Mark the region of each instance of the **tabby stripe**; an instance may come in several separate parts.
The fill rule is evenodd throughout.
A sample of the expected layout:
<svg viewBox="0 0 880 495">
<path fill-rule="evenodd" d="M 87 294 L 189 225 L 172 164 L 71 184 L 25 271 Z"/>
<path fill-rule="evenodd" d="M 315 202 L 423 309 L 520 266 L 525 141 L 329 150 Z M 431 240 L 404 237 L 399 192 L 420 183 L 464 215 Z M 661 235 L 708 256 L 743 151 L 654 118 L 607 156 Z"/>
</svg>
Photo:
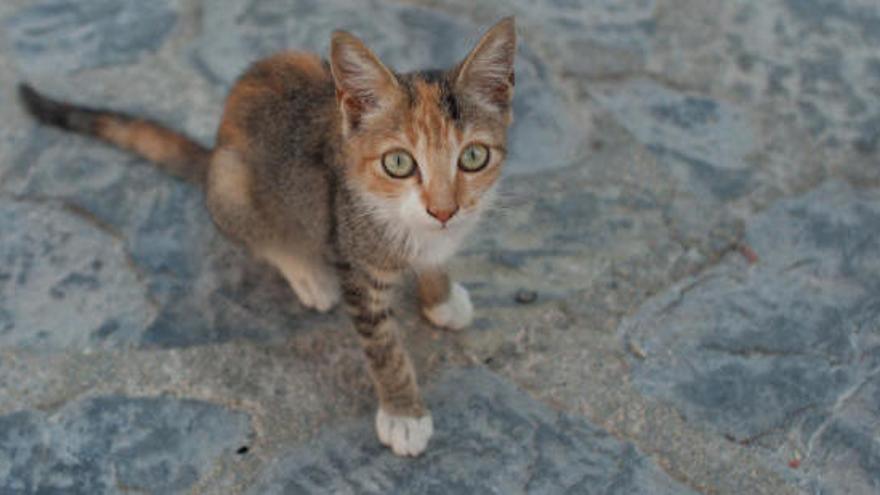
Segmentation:
<svg viewBox="0 0 880 495">
<path fill-rule="evenodd" d="M 362 302 L 362 309 L 367 312 L 372 312 L 377 313 L 382 311 L 389 307 L 391 302 L 388 298 L 382 297 L 372 297 L 367 300 Z"/>
<path fill-rule="evenodd" d="M 366 347 L 364 351 L 371 364 L 374 369 L 382 369 L 389 355 L 389 351 L 387 348 L 375 347 Z"/>
<path fill-rule="evenodd" d="M 347 262 L 341 261 L 334 263 L 335 268 L 338 270 L 347 272 L 352 270 L 353 268 L 351 264 Z"/>
<path fill-rule="evenodd" d="M 410 373 L 403 372 L 396 375 L 400 379 L 393 383 L 385 382 L 386 387 L 385 391 L 386 395 L 392 398 L 397 397 L 404 400 L 407 400 L 411 398 L 409 392 L 417 387 Z M 405 361 L 403 365 L 407 365 Z"/>
<path fill-rule="evenodd" d="M 371 297 L 366 300 L 360 296 L 350 297 L 343 295 L 344 307 L 351 316 L 353 317 L 359 314 L 368 313 L 380 313 L 387 310 L 390 302 L 387 298 L 377 297 Z"/>
<path fill-rule="evenodd" d="M 362 294 L 360 290 L 344 287 L 343 288 L 343 297 L 344 301 L 350 305 L 357 307 L 360 307 L 362 300 Z"/>
<path fill-rule="evenodd" d="M 394 360 L 392 361 L 388 371 L 394 376 L 396 376 L 404 381 L 401 383 L 399 382 L 394 384 L 399 388 L 407 385 L 409 381 L 406 373 L 400 373 L 401 369 L 406 366 L 407 362 L 403 354 L 399 352 L 393 355 Z"/>
<path fill-rule="evenodd" d="M 372 340 L 380 338 L 389 333 L 388 329 L 384 327 L 392 321 L 387 316 L 381 318 L 375 325 L 370 321 L 358 321 L 356 316 L 354 325 L 355 329 L 362 338 Z"/>
<path fill-rule="evenodd" d="M 375 278 L 370 275 L 366 275 L 366 279 L 371 288 L 377 291 L 386 291 L 393 286 L 388 282 L 382 281 Z"/>
<path fill-rule="evenodd" d="M 367 277 L 377 280 L 382 283 L 390 285 L 394 284 L 400 277 L 400 271 L 394 270 L 388 271 L 368 266 L 366 266 L 364 272 Z"/>
<path fill-rule="evenodd" d="M 391 339 L 383 339 L 380 337 L 369 342 L 364 345 L 364 352 L 370 361 L 371 367 L 375 370 L 381 370 L 383 374 L 388 371 L 384 369 L 389 358 L 395 355 L 394 350 L 395 342 Z"/>
<path fill-rule="evenodd" d="M 361 312 L 354 317 L 355 323 L 358 325 L 364 325 L 377 326 L 385 321 L 392 316 L 392 310 L 388 308 L 385 308 L 376 312 Z"/>
</svg>

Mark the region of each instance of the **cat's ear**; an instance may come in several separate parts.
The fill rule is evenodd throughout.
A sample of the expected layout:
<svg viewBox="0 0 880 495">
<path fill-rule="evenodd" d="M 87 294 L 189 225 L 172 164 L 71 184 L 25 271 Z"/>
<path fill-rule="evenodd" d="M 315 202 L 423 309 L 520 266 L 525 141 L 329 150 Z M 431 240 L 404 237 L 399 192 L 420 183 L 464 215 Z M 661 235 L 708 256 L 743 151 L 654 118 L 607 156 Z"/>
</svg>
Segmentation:
<svg viewBox="0 0 880 495">
<path fill-rule="evenodd" d="M 490 110 L 509 114 L 514 84 L 514 61 L 516 50 L 516 39 L 515 22 L 513 17 L 508 17 L 501 20 L 486 33 L 458 67 L 455 82 L 457 91 L 479 105 Z"/>
<path fill-rule="evenodd" d="M 361 40 L 349 33 L 342 31 L 337 31 L 332 34 L 330 57 L 331 70 L 336 86 L 337 98 L 348 128 L 355 128 L 366 115 L 383 110 L 391 102 L 398 91 L 398 82 L 395 76 Z"/>
</svg>

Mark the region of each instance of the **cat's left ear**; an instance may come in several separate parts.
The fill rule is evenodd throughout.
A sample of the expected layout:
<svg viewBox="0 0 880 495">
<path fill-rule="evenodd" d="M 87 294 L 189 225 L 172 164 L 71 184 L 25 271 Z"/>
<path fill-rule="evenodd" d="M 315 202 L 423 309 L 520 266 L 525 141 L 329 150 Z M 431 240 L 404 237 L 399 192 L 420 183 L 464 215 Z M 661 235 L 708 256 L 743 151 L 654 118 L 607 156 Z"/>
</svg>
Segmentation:
<svg viewBox="0 0 880 495">
<path fill-rule="evenodd" d="M 336 31 L 332 35 L 330 59 L 331 70 L 336 86 L 337 98 L 348 129 L 356 127 L 363 118 L 387 108 L 399 92 L 397 79 L 394 75 L 363 42 L 352 34 L 342 31 Z"/>
<path fill-rule="evenodd" d="M 511 16 L 501 20 L 486 33 L 458 67 L 455 82 L 456 90 L 477 104 L 488 110 L 509 114 L 514 85 L 514 61 L 516 50 L 515 18 Z"/>
</svg>

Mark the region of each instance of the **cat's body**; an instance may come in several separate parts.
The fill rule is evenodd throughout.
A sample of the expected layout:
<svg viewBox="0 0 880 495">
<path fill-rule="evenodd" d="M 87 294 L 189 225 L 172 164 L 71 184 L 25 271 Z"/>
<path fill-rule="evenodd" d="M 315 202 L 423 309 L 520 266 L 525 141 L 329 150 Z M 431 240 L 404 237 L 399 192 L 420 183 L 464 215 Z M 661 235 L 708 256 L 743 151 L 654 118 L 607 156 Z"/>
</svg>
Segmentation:
<svg viewBox="0 0 880 495">
<path fill-rule="evenodd" d="M 309 53 L 286 52 L 255 63 L 231 89 L 213 151 L 151 122 L 111 112 L 83 108 L 52 101 L 23 85 L 22 97 L 29 111 L 45 123 L 98 137 L 152 159 L 175 174 L 204 184 L 208 207 L 217 226 L 228 236 L 247 245 L 254 255 L 278 267 L 304 305 L 326 312 L 342 299 L 361 338 L 380 404 L 375 423 L 380 440 L 400 455 L 419 455 L 433 432 L 432 419 L 422 401 L 412 365 L 401 344 L 391 306 L 391 294 L 407 268 L 416 272 L 424 315 L 438 326 L 458 329 L 470 324 L 472 309 L 466 290 L 448 279 L 445 264 L 488 205 L 503 161 L 512 94 L 515 35 L 512 19 L 505 19 L 491 29 L 462 63 L 450 70 L 394 75 L 356 37 L 340 32 L 334 34 L 329 63 Z"/>
</svg>

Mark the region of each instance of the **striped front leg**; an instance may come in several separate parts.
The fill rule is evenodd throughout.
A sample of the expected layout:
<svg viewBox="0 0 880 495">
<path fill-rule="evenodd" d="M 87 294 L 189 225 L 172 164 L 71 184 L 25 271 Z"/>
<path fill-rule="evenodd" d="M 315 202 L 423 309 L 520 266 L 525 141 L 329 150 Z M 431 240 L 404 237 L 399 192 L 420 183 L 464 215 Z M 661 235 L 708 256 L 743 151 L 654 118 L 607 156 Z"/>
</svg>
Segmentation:
<svg viewBox="0 0 880 495">
<path fill-rule="evenodd" d="M 377 433 L 381 442 L 392 449 L 395 454 L 415 456 L 423 452 L 433 431 L 432 419 L 421 398 L 414 369 L 398 335 L 397 325 L 391 306 L 393 291 L 399 282 L 402 273 L 398 270 L 384 270 L 366 265 L 356 266 L 341 266 L 343 297 L 364 350 L 369 371 L 377 390 L 379 407 L 376 418 Z"/>
</svg>

